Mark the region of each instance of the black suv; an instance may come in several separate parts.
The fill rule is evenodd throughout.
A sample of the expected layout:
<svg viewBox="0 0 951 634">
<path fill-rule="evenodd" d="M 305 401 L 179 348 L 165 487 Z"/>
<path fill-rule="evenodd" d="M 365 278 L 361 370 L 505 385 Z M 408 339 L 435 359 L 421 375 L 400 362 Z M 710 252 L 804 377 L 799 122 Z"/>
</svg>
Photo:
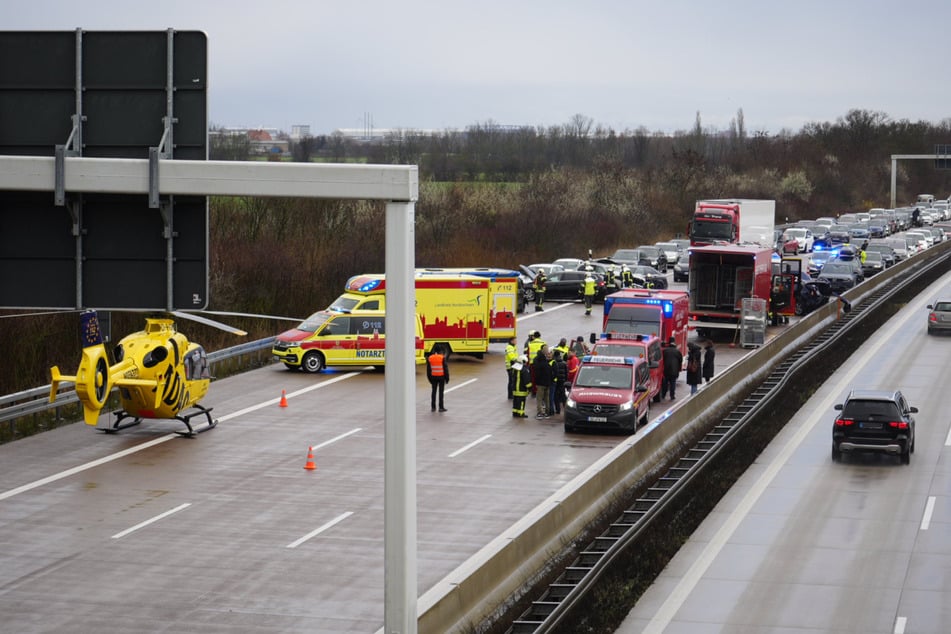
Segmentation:
<svg viewBox="0 0 951 634">
<path fill-rule="evenodd" d="M 916 407 L 910 407 L 901 391 L 863 390 L 856 389 L 851 391 L 844 403 L 835 405 L 834 409 L 841 412 L 836 418 L 833 427 L 832 459 L 837 462 L 844 453 L 854 451 L 873 451 L 899 455 L 903 464 L 910 464 L 910 454 L 914 452 L 915 438 L 915 421 L 912 414 L 919 412 Z"/>
</svg>

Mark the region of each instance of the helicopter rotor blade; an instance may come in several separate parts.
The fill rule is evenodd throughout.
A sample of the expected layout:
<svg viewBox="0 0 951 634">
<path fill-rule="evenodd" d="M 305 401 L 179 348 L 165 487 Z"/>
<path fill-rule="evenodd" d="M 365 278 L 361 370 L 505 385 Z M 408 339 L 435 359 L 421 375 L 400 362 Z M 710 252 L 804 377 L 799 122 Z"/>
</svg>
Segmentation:
<svg viewBox="0 0 951 634">
<path fill-rule="evenodd" d="M 247 332 L 238 328 L 197 315 L 193 313 L 188 313 L 180 311 L 171 311 L 173 315 L 199 323 L 217 328 L 226 332 L 240 336 L 247 336 Z"/>
<path fill-rule="evenodd" d="M 206 314 L 225 316 L 245 317 L 252 318 L 270 319 L 284 321 L 299 323 L 305 320 L 303 318 L 279 316 L 266 314 L 251 313 L 205 310 L 201 313 Z"/>
</svg>

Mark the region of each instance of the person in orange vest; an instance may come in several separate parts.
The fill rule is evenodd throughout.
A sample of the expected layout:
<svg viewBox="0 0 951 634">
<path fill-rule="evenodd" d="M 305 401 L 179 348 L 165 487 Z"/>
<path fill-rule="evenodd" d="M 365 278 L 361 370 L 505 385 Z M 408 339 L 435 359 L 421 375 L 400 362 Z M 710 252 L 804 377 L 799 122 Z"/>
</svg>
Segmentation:
<svg viewBox="0 0 951 634">
<path fill-rule="evenodd" d="M 441 345 L 436 345 L 427 359 L 427 377 L 432 386 L 431 399 L 431 411 L 435 412 L 437 407 L 437 391 L 438 393 L 438 399 L 439 411 L 443 412 L 447 411 L 444 405 L 444 390 L 449 381 L 449 371 L 448 364 Z"/>
</svg>

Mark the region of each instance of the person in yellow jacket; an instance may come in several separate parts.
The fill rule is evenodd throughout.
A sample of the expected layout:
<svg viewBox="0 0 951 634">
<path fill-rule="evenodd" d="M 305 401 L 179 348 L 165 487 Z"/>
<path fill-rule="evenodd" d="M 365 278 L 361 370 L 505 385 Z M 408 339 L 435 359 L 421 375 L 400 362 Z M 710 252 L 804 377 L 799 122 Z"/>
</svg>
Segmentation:
<svg viewBox="0 0 951 634">
<path fill-rule="evenodd" d="M 505 366 L 507 374 L 507 399 L 513 400 L 513 391 L 515 380 L 515 375 L 512 366 L 518 357 L 517 344 L 517 339 L 513 336 L 506 345 L 505 352 Z"/>
<path fill-rule="evenodd" d="M 592 308 L 596 290 L 596 284 L 594 279 L 590 273 L 584 278 L 583 285 L 583 294 L 585 309 L 585 316 L 591 316 Z"/>
<path fill-rule="evenodd" d="M 547 345 L 545 341 L 541 337 L 541 333 L 537 330 L 532 332 L 531 337 L 525 347 L 525 353 L 528 359 L 533 360 L 529 362 L 531 374 L 531 382 L 532 384 L 531 391 L 534 396 L 537 391 L 534 375 L 534 365 L 533 361 L 537 356 L 539 350 Z"/>
</svg>

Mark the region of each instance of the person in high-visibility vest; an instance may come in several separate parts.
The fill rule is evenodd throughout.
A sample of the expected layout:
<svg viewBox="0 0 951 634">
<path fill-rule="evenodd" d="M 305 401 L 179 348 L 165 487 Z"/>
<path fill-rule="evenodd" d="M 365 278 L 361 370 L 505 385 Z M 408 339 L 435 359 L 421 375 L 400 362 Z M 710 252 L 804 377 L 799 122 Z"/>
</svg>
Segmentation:
<svg viewBox="0 0 951 634">
<path fill-rule="evenodd" d="M 541 337 L 541 333 L 537 330 L 535 330 L 525 348 L 525 353 L 530 360 L 529 364 L 530 368 L 532 388 L 531 391 L 533 395 L 536 394 L 537 388 L 535 384 L 534 373 L 534 360 L 537 356 L 538 352 L 546 343 Z"/>
<path fill-rule="evenodd" d="M 437 408 L 437 392 L 438 398 L 439 411 L 443 412 L 447 411 L 444 405 L 444 392 L 445 386 L 449 381 L 449 371 L 448 364 L 441 345 L 436 345 L 427 359 L 427 377 L 432 386 L 431 399 L 431 411 L 435 412 Z"/>
<path fill-rule="evenodd" d="M 533 282 L 533 289 L 535 293 L 535 312 L 543 311 L 543 305 L 547 278 L 543 270 L 539 270 L 536 275 Z"/>
<path fill-rule="evenodd" d="M 517 339 L 513 336 L 506 345 L 505 352 L 505 365 L 507 376 L 507 399 L 513 400 L 513 391 L 515 380 L 514 372 L 512 367 L 518 356 L 517 345 Z"/>
<path fill-rule="evenodd" d="M 623 265 L 622 268 L 621 279 L 622 277 L 622 286 L 625 288 L 631 288 L 634 284 L 634 279 L 633 274 L 627 266 L 628 265 Z"/>
<path fill-rule="evenodd" d="M 583 285 L 583 294 L 585 309 L 585 315 L 590 316 L 592 311 L 592 307 L 595 295 L 596 284 L 594 278 L 589 274 L 584 278 Z"/>
<path fill-rule="evenodd" d="M 521 354 L 512 365 L 514 378 L 512 416 L 516 418 L 527 418 L 525 411 L 525 407 L 528 394 L 531 387 L 531 375 L 527 357 Z"/>
</svg>

